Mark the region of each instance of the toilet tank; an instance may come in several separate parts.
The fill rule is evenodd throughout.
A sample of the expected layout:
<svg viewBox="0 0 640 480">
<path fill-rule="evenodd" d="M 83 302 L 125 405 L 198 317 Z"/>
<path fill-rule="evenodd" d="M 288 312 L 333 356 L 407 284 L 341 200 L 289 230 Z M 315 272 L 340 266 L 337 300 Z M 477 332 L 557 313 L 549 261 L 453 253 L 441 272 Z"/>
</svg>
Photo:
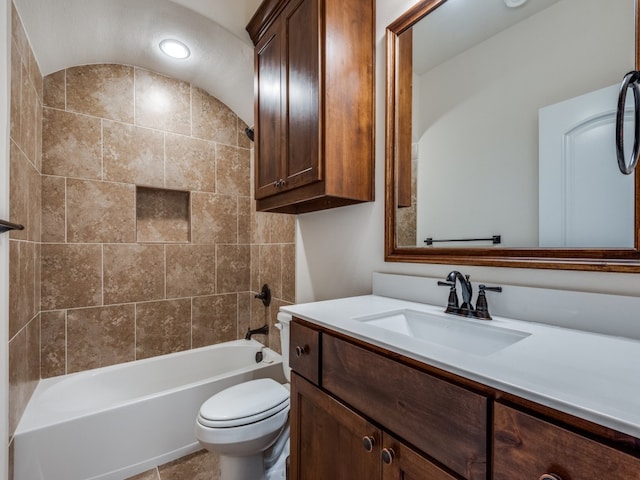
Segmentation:
<svg viewBox="0 0 640 480">
<path fill-rule="evenodd" d="M 285 378 L 290 381 L 289 352 L 290 323 L 292 318 L 290 314 L 283 312 L 279 312 L 277 316 L 278 322 L 276 326 L 280 331 L 282 358 L 282 362 Z"/>
</svg>

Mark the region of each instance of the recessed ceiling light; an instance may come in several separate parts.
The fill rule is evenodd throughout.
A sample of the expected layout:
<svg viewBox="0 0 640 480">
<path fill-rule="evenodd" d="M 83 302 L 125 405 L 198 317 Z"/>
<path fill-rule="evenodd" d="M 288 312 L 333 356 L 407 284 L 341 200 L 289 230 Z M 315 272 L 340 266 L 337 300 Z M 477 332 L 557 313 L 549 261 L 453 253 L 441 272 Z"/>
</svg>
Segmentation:
<svg viewBox="0 0 640 480">
<path fill-rule="evenodd" d="M 190 55 L 190 51 L 188 47 L 183 43 L 177 40 L 173 39 L 165 39 L 160 42 L 159 46 L 163 53 L 172 58 L 179 59 L 187 59 Z"/>
<path fill-rule="evenodd" d="M 504 0 L 504 2 L 507 7 L 514 8 L 521 6 L 526 3 L 527 0 Z"/>
</svg>

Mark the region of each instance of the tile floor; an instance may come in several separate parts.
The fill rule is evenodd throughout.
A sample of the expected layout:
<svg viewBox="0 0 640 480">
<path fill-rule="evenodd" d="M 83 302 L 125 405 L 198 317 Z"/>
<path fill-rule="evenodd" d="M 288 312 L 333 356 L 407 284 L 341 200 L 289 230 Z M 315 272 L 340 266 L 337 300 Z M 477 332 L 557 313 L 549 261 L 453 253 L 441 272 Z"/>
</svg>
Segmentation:
<svg viewBox="0 0 640 480">
<path fill-rule="evenodd" d="M 201 450 L 148 471 L 129 478 L 128 480 L 219 480 L 218 463 L 216 455 L 205 450 Z"/>
</svg>

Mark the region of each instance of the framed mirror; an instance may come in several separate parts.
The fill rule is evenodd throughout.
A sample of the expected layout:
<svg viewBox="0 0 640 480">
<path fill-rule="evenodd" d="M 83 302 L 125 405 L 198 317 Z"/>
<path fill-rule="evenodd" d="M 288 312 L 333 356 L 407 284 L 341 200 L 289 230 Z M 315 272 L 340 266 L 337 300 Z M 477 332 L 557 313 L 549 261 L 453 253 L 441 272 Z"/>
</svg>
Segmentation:
<svg viewBox="0 0 640 480">
<path fill-rule="evenodd" d="M 386 204 L 385 261 L 630 272 L 640 272 L 640 172 L 624 176 L 617 167 L 615 136 L 616 110 L 621 81 L 627 72 L 639 69 L 636 0 L 422 0 L 387 27 Z M 630 155 L 634 128 L 633 96 L 630 92 L 625 105 L 623 135 L 625 152 Z"/>
</svg>

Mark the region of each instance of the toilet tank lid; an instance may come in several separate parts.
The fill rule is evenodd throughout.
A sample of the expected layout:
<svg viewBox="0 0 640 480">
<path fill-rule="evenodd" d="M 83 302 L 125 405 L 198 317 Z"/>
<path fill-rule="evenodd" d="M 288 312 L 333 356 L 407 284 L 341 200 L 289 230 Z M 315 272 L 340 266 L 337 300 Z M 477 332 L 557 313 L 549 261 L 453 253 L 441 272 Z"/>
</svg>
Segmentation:
<svg viewBox="0 0 640 480">
<path fill-rule="evenodd" d="M 215 421 L 225 421 L 247 419 L 257 420 L 260 415 L 284 404 L 289 402 L 289 390 L 272 378 L 254 380 L 238 384 L 221 391 L 210 398 L 200 407 L 200 415 L 203 419 Z"/>
</svg>

